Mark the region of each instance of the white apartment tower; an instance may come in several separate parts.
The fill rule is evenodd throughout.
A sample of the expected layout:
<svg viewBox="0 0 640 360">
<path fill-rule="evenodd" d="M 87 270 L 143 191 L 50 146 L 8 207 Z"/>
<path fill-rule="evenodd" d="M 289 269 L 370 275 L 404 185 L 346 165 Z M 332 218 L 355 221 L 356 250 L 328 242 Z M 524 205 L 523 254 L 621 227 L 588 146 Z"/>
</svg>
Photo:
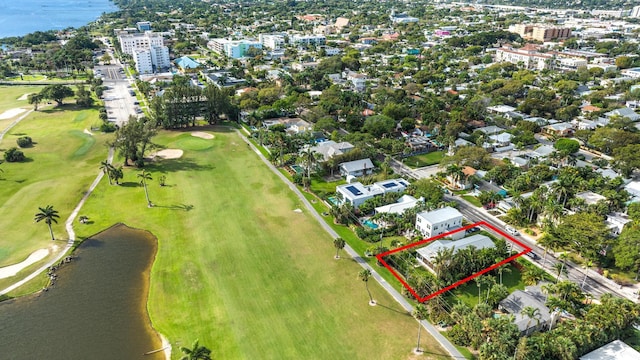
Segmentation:
<svg viewBox="0 0 640 360">
<path fill-rule="evenodd" d="M 148 31 L 144 33 L 122 34 L 118 36 L 121 47 L 121 51 L 132 56 L 135 62 L 138 73 L 143 74 L 147 74 L 152 73 L 159 69 L 170 68 L 169 52 L 168 47 L 164 46 L 164 40 L 162 35 Z"/>
</svg>

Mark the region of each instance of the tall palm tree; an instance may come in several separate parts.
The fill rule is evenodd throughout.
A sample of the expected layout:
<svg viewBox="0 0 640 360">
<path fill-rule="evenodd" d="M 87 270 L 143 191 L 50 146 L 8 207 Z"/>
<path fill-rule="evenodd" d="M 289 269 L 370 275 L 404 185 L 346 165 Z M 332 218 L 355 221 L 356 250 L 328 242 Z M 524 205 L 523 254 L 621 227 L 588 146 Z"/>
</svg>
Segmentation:
<svg viewBox="0 0 640 360">
<path fill-rule="evenodd" d="M 210 350 L 204 346 L 199 345 L 199 341 L 197 339 L 193 344 L 191 348 L 185 347 L 181 347 L 180 349 L 184 354 L 181 360 L 211 360 L 211 350 Z"/>
<path fill-rule="evenodd" d="M 446 168 L 445 173 L 447 176 L 451 177 L 453 188 L 455 188 L 457 183 L 459 183 L 460 180 L 464 175 L 463 171 L 461 166 L 455 164 L 451 164 Z"/>
<path fill-rule="evenodd" d="M 114 169 L 113 165 L 108 162 L 108 160 L 105 160 L 100 163 L 100 170 L 106 175 L 107 175 L 109 182 L 110 185 L 113 185 L 112 180 L 113 169 Z"/>
<path fill-rule="evenodd" d="M 334 239 L 333 243 L 335 248 L 336 248 L 336 254 L 334 258 L 337 259 L 341 258 L 340 257 L 339 254 L 339 250 L 343 249 L 345 246 L 346 245 L 345 240 L 339 237 L 335 239 Z"/>
<path fill-rule="evenodd" d="M 307 176 L 308 182 L 310 185 L 311 181 L 310 176 L 311 172 L 311 168 L 313 167 L 318 159 L 318 154 L 309 147 L 304 153 L 303 151 L 302 159 L 307 169 Z"/>
<path fill-rule="evenodd" d="M 137 175 L 137 177 L 141 179 L 140 184 L 143 185 L 147 202 L 149 208 L 153 206 L 149 198 L 147 186 L 147 182 L 148 180 L 152 180 L 151 174 L 147 172 L 143 169 L 142 172 Z"/>
<path fill-rule="evenodd" d="M 583 281 L 581 285 L 581 289 L 583 289 L 586 282 L 586 280 L 588 276 L 588 271 L 593 265 L 593 261 L 591 260 L 587 260 L 587 261 L 584 265 L 584 270 L 585 268 Z"/>
<path fill-rule="evenodd" d="M 566 269 L 564 269 L 564 263 L 560 262 L 553 264 L 553 267 L 556 271 L 557 279 L 556 277 L 556 282 L 558 282 L 560 276 L 563 272 L 566 273 Z"/>
<path fill-rule="evenodd" d="M 421 321 L 425 319 L 427 317 L 428 311 L 428 310 L 424 304 L 420 303 L 415 308 L 412 314 L 414 318 L 418 321 L 418 327 L 417 346 L 415 350 L 416 353 L 421 353 L 422 351 L 420 347 L 420 342 L 422 325 Z"/>
<path fill-rule="evenodd" d="M 373 299 L 369 289 L 368 287 L 368 283 L 369 279 L 371 276 L 371 271 L 368 269 L 364 269 L 358 273 L 358 278 L 361 280 L 365 283 L 365 286 L 370 299 L 369 303 L 371 304 L 375 304 L 375 300 Z"/>
<path fill-rule="evenodd" d="M 52 241 L 56 239 L 55 238 L 52 229 L 52 222 L 57 224 L 57 220 L 59 217 L 58 211 L 54 209 L 52 205 L 48 205 L 45 207 L 39 207 L 39 212 L 35 214 L 34 220 L 37 222 L 44 221 L 48 226 Z"/>
<path fill-rule="evenodd" d="M 559 279 L 560 274 L 563 272 L 563 271 L 566 265 L 566 261 L 569 257 L 567 253 L 566 252 L 559 255 L 558 259 L 562 261 L 562 265 L 559 270 L 558 275 L 557 282 Z"/>
<path fill-rule="evenodd" d="M 530 326 L 531 321 L 535 319 L 538 327 L 540 323 L 541 314 L 539 309 L 531 306 L 525 306 L 522 310 L 523 315 L 528 317 L 530 319 L 527 323 L 526 330 L 525 330 L 527 335 L 529 334 Z"/>
</svg>

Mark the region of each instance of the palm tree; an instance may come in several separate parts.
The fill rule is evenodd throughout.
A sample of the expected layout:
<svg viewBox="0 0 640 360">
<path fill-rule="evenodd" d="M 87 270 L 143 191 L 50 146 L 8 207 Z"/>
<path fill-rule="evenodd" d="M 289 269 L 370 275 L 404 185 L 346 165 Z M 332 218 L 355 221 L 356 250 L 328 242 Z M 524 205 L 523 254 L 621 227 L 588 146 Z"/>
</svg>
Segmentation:
<svg viewBox="0 0 640 360">
<path fill-rule="evenodd" d="M 425 305 L 421 303 L 416 306 L 412 314 L 414 318 L 418 321 L 418 327 L 417 346 L 415 350 L 416 353 L 421 353 L 422 351 L 420 348 L 420 341 L 422 324 L 421 321 L 425 319 L 427 317 L 428 311 L 428 310 Z"/>
<path fill-rule="evenodd" d="M 530 267 L 525 270 L 523 276 L 523 280 L 525 284 L 530 285 L 535 285 L 541 281 L 544 280 L 545 274 L 546 276 L 546 271 L 540 268 L 536 267 Z"/>
<path fill-rule="evenodd" d="M 148 180 L 152 180 L 151 174 L 147 172 L 143 169 L 142 172 L 137 175 L 137 177 L 141 179 L 140 184 L 143 185 L 147 202 L 149 208 L 153 206 L 149 198 L 147 186 L 146 181 Z"/>
<path fill-rule="evenodd" d="M 539 309 L 531 306 L 525 306 L 522 310 L 523 315 L 528 317 L 530 319 L 527 323 L 526 330 L 525 330 L 527 335 L 529 334 L 530 324 L 533 319 L 535 319 L 538 327 L 540 323 L 541 314 Z"/>
<path fill-rule="evenodd" d="M 585 268 L 583 281 L 581 287 L 581 289 L 583 289 L 586 282 L 586 280 L 588 276 L 588 270 L 593 266 L 593 262 L 592 260 L 588 260 L 584 265 L 584 269 Z"/>
<path fill-rule="evenodd" d="M 334 239 L 333 243 L 335 248 L 336 248 L 336 254 L 334 258 L 337 259 L 341 258 L 340 257 L 339 254 L 339 250 L 343 249 L 345 246 L 346 245 L 345 240 L 339 237 L 335 239 Z"/>
<path fill-rule="evenodd" d="M 459 183 L 460 179 L 464 176 L 464 174 L 461 167 L 455 164 L 451 164 L 446 168 L 445 173 L 447 176 L 451 177 L 452 183 L 452 188 L 456 188 L 456 183 Z"/>
<path fill-rule="evenodd" d="M 57 223 L 57 219 L 59 218 L 58 211 L 54 209 L 52 205 L 47 205 L 45 208 L 39 207 L 39 212 L 35 214 L 34 220 L 37 222 L 44 220 L 48 226 L 52 241 L 55 240 L 51 224 L 53 223 Z"/>
<path fill-rule="evenodd" d="M 304 163 L 307 169 L 307 177 L 309 185 L 311 182 L 310 176 L 311 172 L 311 168 L 315 165 L 315 163 L 318 159 L 317 153 L 316 152 L 311 150 L 311 146 L 303 153 L 302 158 L 302 160 Z"/>
<path fill-rule="evenodd" d="M 361 280 L 365 283 L 365 286 L 370 299 L 369 304 L 374 306 L 375 302 L 375 301 L 372 297 L 372 296 L 368 287 L 368 283 L 369 279 L 371 276 L 371 271 L 368 269 L 364 269 L 358 273 L 358 278 Z"/>
<path fill-rule="evenodd" d="M 446 270 L 453 257 L 455 249 L 453 247 L 449 248 L 442 248 L 438 250 L 432 261 L 434 270 L 438 279 L 442 274 L 443 270 Z"/>
<path fill-rule="evenodd" d="M 185 355 L 180 360 L 211 360 L 211 350 L 203 346 L 199 345 L 199 341 L 197 339 L 193 344 L 191 348 L 185 347 L 181 347 L 180 349 Z"/>
<path fill-rule="evenodd" d="M 562 265 L 559 270 L 558 275 L 557 282 L 559 279 L 559 277 L 563 270 L 566 265 L 566 261 L 569 257 L 567 253 L 566 252 L 559 255 L 558 259 L 562 261 Z"/>
<path fill-rule="evenodd" d="M 553 268 L 556 270 L 557 274 L 557 277 L 556 282 L 558 282 L 560 276 L 563 272 L 566 273 L 566 269 L 564 269 L 564 263 L 560 262 L 553 264 Z"/>
<path fill-rule="evenodd" d="M 112 177 L 113 169 L 114 169 L 113 165 L 108 162 L 108 160 L 105 160 L 100 163 L 100 169 L 103 173 L 107 175 L 109 182 L 110 185 L 113 185 L 112 181 Z"/>
<path fill-rule="evenodd" d="M 119 168 L 113 168 L 111 172 L 111 176 L 117 185 L 119 185 L 119 180 L 123 179 L 124 176 L 122 166 L 117 167 Z"/>
</svg>

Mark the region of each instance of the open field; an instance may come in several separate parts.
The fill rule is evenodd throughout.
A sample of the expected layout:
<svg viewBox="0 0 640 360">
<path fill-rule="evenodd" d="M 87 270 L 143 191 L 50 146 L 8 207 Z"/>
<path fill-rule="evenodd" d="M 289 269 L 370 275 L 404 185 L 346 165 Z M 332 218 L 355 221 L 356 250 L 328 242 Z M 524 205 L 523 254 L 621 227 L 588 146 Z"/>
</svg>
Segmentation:
<svg viewBox="0 0 640 360">
<path fill-rule="evenodd" d="M 413 168 L 416 168 L 439 164 L 444 157 L 445 153 L 444 151 L 436 151 L 428 153 L 414 156 L 412 156 L 404 159 L 403 163 Z"/>
<path fill-rule="evenodd" d="M 4 172 L 0 173 L 0 231 L 0 267 L 20 262 L 37 249 L 54 247 L 63 248 L 67 238 L 63 225 L 66 218 L 78 202 L 98 172 L 98 165 L 101 160 L 106 159 L 107 149 L 106 144 L 107 136 L 97 133 L 92 136 L 82 133 L 83 129 L 90 127 L 97 118 L 97 110 L 68 110 L 49 109 L 32 113 L 9 132 L 0 144 L 0 151 L 16 146 L 16 138 L 26 135 L 31 137 L 36 144 L 30 148 L 23 149 L 28 161 L 20 163 L 4 163 L 0 166 Z M 33 218 L 39 207 L 53 205 L 60 214 L 59 224 L 54 225 L 54 234 L 64 240 L 54 242 L 50 240 L 46 224 L 42 223 L 34 224 Z M 16 277 L 0 279 L 0 289 L 16 281 Z M 23 270 L 23 275 L 47 261 L 45 259 Z"/>
<path fill-rule="evenodd" d="M 251 358 L 270 359 L 293 358 L 332 358 L 402 359 L 411 358 L 417 330 L 416 322 L 371 279 L 369 285 L 380 306 L 370 307 L 364 285 L 357 277 L 360 267 L 351 259 L 333 260 L 335 249 L 330 238 L 307 212 L 298 198 L 270 171 L 235 133 L 218 129 L 213 140 L 195 138 L 188 132 L 162 132 L 155 140 L 163 146 L 185 150 L 181 159 L 159 161 L 146 167 L 155 179 L 149 182 L 149 195 L 155 207 L 147 208 L 142 187 L 138 186 L 137 169 L 126 169 L 123 186 L 109 186 L 105 178 L 80 213 L 89 217 L 91 224 L 75 226 L 79 235 L 87 236 L 120 221 L 132 226 L 149 230 L 159 238 L 159 251 L 152 270 L 149 309 L 154 326 L 172 342 L 175 358 L 179 357 L 178 347 L 191 344 L 195 339 L 212 349 L 216 358 Z M 423 331 L 423 346 L 429 350 L 424 358 L 438 358 L 444 351 Z M 166 174 L 166 187 L 159 186 L 156 178 Z"/>
</svg>

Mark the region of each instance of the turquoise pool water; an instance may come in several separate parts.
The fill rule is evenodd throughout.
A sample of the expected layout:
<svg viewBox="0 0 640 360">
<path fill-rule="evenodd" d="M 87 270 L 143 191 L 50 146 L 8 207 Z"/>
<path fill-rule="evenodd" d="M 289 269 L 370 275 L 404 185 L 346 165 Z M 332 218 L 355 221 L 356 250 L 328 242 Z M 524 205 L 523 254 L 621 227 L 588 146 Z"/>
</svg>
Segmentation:
<svg viewBox="0 0 640 360">
<path fill-rule="evenodd" d="M 339 206 L 339 202 L 337 198 L 333 196 L 329 197 L 326 199 L 332 204 L 337 206 L 338 204 Z"/>
<path fill-rule="evenodd" d="M 291 168 L 298 174 L 304 174 L 304 169 L 298 165 L 291 165 Z"/>
<path fill-rule="evenodd" d="M 378 228 L 379 226 L 373 222 L 369 220 L 365 220 L 363 223 L 363 225 L 365 225 L 369 227 L 374 230 Z"/>
</svg>

